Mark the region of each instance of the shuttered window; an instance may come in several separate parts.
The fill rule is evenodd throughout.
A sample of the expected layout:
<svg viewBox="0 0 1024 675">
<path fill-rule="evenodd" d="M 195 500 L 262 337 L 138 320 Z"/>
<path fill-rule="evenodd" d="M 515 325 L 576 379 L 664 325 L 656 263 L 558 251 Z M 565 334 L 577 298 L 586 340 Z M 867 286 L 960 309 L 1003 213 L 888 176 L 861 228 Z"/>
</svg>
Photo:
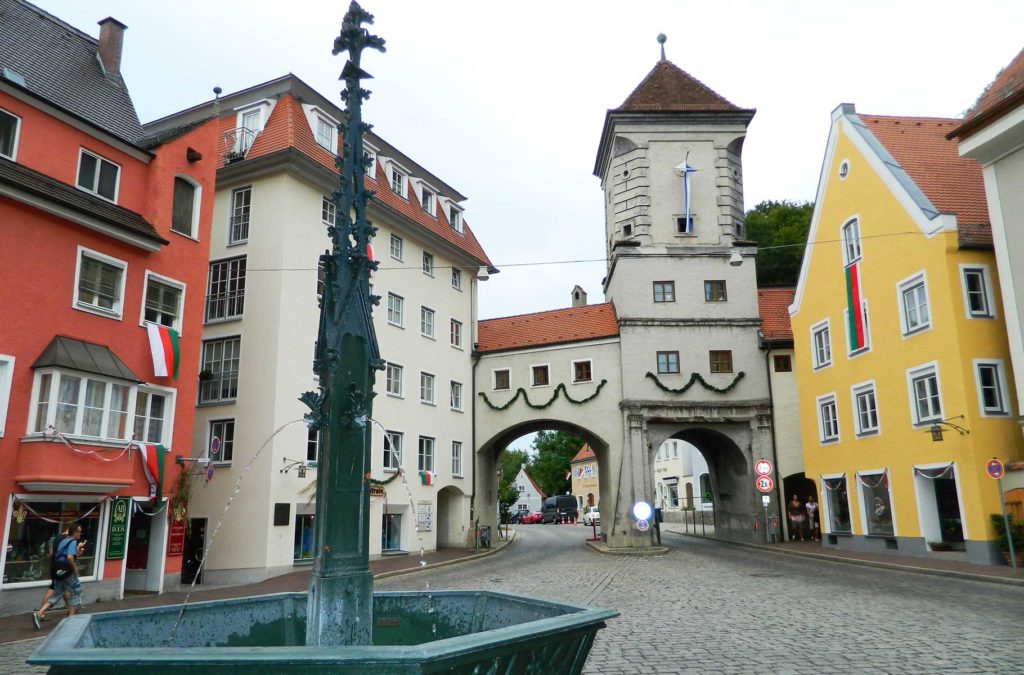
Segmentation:
<svg viewBox="0 0 1024 675">
<path fill-rule="evenodd" d="M 193 184 L 183 178 L 176 177 L 174 181 L 174 188 L 171 230 L 191 237 L 195 236 L 193 230 L 196 188 Z"/>
</svg>

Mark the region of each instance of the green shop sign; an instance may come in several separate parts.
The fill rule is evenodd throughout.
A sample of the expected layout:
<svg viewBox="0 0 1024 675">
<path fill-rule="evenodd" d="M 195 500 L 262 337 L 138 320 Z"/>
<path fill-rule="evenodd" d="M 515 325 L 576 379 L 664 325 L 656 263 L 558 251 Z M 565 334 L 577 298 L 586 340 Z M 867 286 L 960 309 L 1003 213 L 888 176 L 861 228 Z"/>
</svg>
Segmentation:
<svg viewBox="0 0 1024 675">
<path fill-rule="evenodd" d="M 129 514 L 132 500 L 128 497 L 119 497 L 114 499 L 109 522 L 109 526 L 106 557 L 107 560 L 121 560 L 125 558 L 127 539 Z"/>
</svg>

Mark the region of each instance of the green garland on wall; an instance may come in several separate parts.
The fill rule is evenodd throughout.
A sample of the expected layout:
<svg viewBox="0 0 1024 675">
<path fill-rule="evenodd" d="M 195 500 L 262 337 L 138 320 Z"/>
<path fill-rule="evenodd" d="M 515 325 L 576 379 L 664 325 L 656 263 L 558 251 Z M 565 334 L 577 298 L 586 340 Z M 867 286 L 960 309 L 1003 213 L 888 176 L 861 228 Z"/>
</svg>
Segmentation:
<svg viewBox="0 0 1024 675">
<path fill-rule="evenodd" d="M 671 388 L 662 383 L 654 373 L 650 372 L 646 372 L 646 377 L 652 379 L 659 388 L 666 392 L 676 394 L 683 394 L 696 383 L 698 383 L 707 390 L 723 394 L 727 393 L 735 387 L 745 376 L 745 372 L 739 371 L 730 384 L 723 388 L 717 387 L 706 382 L 699 373 L 694 372 L 687 383 L 683 386 L 679 388 Z"/>
<path fill-rule="evenodd" d="M 497 406 L 492 403 L 484 392 L 480 392 L 479 395 L 490 408 L 496 411 L 502 411 L 508 408 L 518 399 L 522 396 L 527 406 L 536 410 L 544 409 L 552 405 L 558 397 L 560 391 L 566 400 L 575 405 L 582 405 L 595 398 L 600 392 L 607 382 L 607 380 L 602 380 L 598 385 L 594 393 L 580 400 L 573 399 L 568 393 L 564 383 L 560 383 L 556 388 L 552 396 L 546 403 L 540 404 L 535 404 L 530 401 L 526 392 L 522 387 L 518 388 L 515 395 L 505 404 L 501 406 Z"/>
<path fill-rule="evenodd" d="M 395 480 L 400 476 L 401 472 L 396 471 L 387 478 L 382 480 L 378 480 L 368 476 L 368 481 L 371 486 L 385 486 L 389 484 Z"/>
</svg>

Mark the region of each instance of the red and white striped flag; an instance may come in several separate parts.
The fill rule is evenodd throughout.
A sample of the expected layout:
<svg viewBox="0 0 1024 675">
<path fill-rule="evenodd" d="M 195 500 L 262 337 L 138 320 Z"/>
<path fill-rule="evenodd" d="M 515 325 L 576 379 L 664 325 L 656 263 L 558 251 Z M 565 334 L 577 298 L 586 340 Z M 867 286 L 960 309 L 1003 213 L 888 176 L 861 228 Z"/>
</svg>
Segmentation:
<svg viewBox="0 0 1024 675">
<path fill-rule="evenodd" d="M 166 377 L 170 375 L 177 380 L 180 358 L 178 332 L 173 329 L 151 323 L 148 323 L 147 329 L 155 376 L 160 377 Z"/>
</svg>

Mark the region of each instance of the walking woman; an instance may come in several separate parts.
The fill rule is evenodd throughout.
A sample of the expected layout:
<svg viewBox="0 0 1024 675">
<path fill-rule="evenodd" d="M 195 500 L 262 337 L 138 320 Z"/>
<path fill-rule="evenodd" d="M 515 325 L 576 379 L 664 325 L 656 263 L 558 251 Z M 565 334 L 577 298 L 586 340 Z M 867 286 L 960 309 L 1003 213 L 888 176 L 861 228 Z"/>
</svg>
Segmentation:
<svg viewBox="0 0 1024 675">
<path fill-rule="evenodd" d="M 790 539 L 793 540 L 798 536 L 801 541 L 805 541 L 804 532 L 804 525 L 806 518 L 806 510 L 804 506 L 797 495 L 793 494 L 791 500 L 788 504 L 788 514 L 790 525 Z"/>
</svg>

